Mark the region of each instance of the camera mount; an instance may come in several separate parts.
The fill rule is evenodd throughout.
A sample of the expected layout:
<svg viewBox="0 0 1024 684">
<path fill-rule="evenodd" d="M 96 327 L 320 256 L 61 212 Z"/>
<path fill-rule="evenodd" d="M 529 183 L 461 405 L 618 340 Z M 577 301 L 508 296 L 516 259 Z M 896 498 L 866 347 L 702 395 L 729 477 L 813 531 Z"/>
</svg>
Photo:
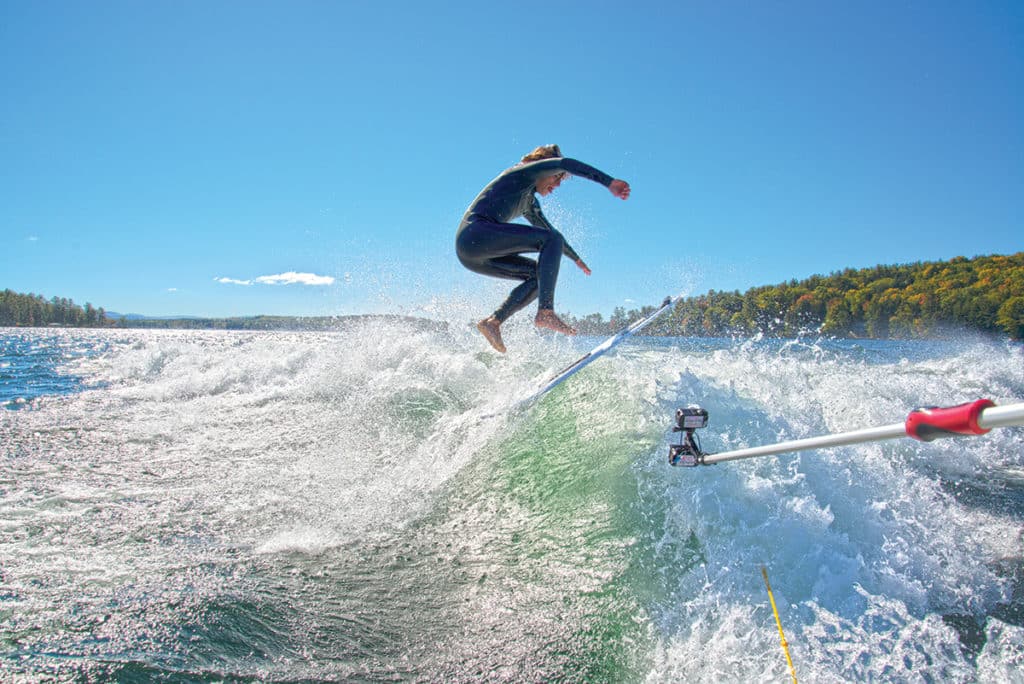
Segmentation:
<svg viewBox="0 0 1024 684">
<path fill-rule="evenodd" d="M 673 466 L 694 467 L 698 465 L 707 465 L 704 461 L 705 454 L 700 447 L 699 439 L 695 435 L 695 430 L 707 427 L 708 417 L 707 410 L 697 406 L 676 409 L 676 424 L 672 432 L 680 432 L 680 443 L 669 447 L 668 463 Z"/>
</svg>

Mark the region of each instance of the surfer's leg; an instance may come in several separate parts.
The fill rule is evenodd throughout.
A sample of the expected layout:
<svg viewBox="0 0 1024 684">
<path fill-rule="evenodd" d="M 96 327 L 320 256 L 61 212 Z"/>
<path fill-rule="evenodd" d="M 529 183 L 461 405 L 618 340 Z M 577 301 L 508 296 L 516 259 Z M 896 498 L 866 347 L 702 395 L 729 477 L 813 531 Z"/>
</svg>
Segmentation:
<svg viewBox="0 0 1024 684">
<path fill-rule="evenodd" d="M 504 348 L 498 327 L 503 322 L 538 298 L 538 277 L 529 277 L 513 290 L 502 304 L 489 319 L 480 323 L 478 327 L 496 349 L 503 352 Z M 495 269 L 507 274 L 500 277 L 513 278 L 515 273 L 526 274 L 538 268 L 536 262 L 525 257 L 515 256 L 492 260 Z M 576 330 L 562 321 L 555 313 L 551 304 L 547 307 L 540 305 L 535 318 L 535 325 L 567 335 L 576 335 Z M 498 344 L 487 334 L 493 325 Z"/>
<path fill-rule="evenodd" d="M 514 288 L 503 303 L 498 308 L 493 315 L 499 322 L 503 322 L 538 298 L 537 261 L 525 257 L 516 255 L 488 260 L 491 273 L 497 277 L 508 279 L 519 279 L 523 282 Z"/>
<path fill-rule="evenodd" d="M 502 338 L 500 328 L 501 324 L 515 313 L 525 307 L 537 297 L 536 262 L 525 257 L 513 256 L 490 260 L 489 275 L 510 279 L 522 278 L 523 282 L 513 289 L 501 306 L 489 317 L 478 323 L 477 327 L 494 349 L 502 353 L 506 351 Z"/>
<path fill-rule="evenodd" d="M 567 335 L 576 335 L 576 330 L 562 321 L 554 311 L 554 295 L 563 251 L 564 239 L 562 235 L 556 231 L 550 231 L 553 235 L 544 246 L 539 255 L 537 268 L 538 278 L 538 310 L 535 320 L 535 325 Z"/>
<path fill-rule="evenodd" d="M 496 314 L 503 316 L 502 320 L 529 304 L 535 297 L 539 297 L 539 309 L 552 309 L 565 238 L 558 231 L 518 224 L 475 222 L 463 228 L 457 239 L 457 250 L 461 263 L 474 272 L 495 277 L 524 280 L 523 284 L 515 289 Z M 524 252 L 539 252 L 537 262 L 518 255 Z"/>
</svg>

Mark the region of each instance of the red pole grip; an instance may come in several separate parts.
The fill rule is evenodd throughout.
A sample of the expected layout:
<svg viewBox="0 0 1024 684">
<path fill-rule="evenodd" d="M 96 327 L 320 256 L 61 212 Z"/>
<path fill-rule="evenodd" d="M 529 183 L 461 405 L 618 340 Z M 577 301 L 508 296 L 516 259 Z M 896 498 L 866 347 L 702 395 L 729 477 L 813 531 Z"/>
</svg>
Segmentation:
<svg viewBox="0 0 1024 684">
<path fill-rule="evenodd" d="M 980 399 L 973 402 L 951 407 L 937 407 L 919 408 L 910 413 L 905 422 L 906 435 L 922 441 L 929 442 L 938 438 L 959 435 L 978 435 L 987 433 L 989 430 L 979 426 L 978 420 L 983 409 L 996 405 L 991 400 Z"/>
</svg>

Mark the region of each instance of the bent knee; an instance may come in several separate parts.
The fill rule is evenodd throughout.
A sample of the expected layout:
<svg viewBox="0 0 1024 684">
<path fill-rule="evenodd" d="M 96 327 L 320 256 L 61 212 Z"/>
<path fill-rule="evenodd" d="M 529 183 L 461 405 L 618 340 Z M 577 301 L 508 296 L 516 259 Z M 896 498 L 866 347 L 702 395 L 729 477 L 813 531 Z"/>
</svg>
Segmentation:
<svg viewBox="0 0 1024 684">
<path fill-rule="evenodd" d="M 565 243 L 565 238 L 558 230 L 549 230 L 544 240 L 544 245 L 550 245 L 555 246 L 561 250 Z"/>
</svg>

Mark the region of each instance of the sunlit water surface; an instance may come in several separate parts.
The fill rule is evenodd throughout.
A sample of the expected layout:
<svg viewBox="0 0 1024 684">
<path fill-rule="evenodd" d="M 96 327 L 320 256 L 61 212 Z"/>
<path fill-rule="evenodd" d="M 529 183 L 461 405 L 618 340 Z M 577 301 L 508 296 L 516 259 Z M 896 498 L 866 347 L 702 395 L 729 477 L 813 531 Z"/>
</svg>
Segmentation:
<svg viewBox="0 0 1024 684">
<path fill-rule="evenodd" d="M 903 440 L 680 470 L 665 463 L 675 407 L 699 403 L 711 412 L 702 446 L 712 452 L 900 421 L 915 406 L 956 404 L 983 396 L 1005 404 L 1024 399 L 1024 354 L 1019 344 L 985 340 L 928 343 L 640 339 L 599 361 L 526 411 L 509 411 L 511 404 L 594 342 L 547 337 L 510 325 L 510 354 L 498 357 L 461 324 L 433 330 L 394 321 L 368 321 L 331 333 L 0 330 L 0 678 L 117 681 L 323 680 L 386 681 L 783 681 L 790 677 L 760 570 L 767 567 L 798 677 L 810 681 L 1021 681 L 1024 655 L 1024 428 L 926 444 Z"/>
</svg>

